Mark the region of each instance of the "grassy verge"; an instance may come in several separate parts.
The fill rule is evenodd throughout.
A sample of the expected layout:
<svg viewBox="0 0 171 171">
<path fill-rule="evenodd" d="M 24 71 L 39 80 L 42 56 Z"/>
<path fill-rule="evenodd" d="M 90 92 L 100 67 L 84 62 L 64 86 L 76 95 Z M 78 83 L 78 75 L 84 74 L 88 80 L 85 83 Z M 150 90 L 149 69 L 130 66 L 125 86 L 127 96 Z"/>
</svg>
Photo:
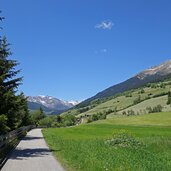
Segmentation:
<svg viewBox="0 0 171 171">
<path fill-rule="evenodd" d="M 160 119 L 161 115 L 170 119 L 170 115 L 167 113 L 162 113 L 157 116 L 157 114 L 155 118 L 159 117 L 157 121 L 155 121 L 156 125 L 154 125 L 153 119 L 154 119 L 153 115 L 143 115 L 152 117 L 147 119 L 149 124 L 137 124 L 141 122 L 140 121 L 135 125 L 131 125 L 129 121 L 124 121 L 119 124 L 115 124 L 114 119 L 102 121 L 92 124 L 83 125 L 75 127 L 69 128 L 61 128 L 57 129 L 53 128 L 45 129 L 44 128 L 43 133 L 48 144 L 58 158 L 68 170 L 93 171 L 102 171 L 106 170 L 117 171 L 125 171 L 129 170 L 134 171 L 169 171 L 171 167 L 171 127 L 167 124 L 163 123 Z M 106 140 L 112 139 L 112 134 L 117 134 L 121 130 L 125 130 L 130 134 L 143 145 L 136 148 L 135 149 L 133 145 L 129 147 L 121 146 L 115 146 L 107 144 Z M 157 124 L 158 122 L 162 123 L 161 125 Z M 150 119 L 152 124 L 150 126 Z M 128 125 L 125 123 L 128 122 Z"/>
</svg>

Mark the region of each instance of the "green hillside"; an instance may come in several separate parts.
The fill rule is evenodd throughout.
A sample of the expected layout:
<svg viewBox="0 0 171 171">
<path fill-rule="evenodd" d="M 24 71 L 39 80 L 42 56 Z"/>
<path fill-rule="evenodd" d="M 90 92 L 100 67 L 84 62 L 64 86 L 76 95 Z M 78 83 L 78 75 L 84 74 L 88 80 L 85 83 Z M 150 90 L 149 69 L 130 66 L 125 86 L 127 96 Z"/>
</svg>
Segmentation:
<svg viewBox="0 0 171 171">
<path fill-rule="evenodd" d="M 56 156 L 67 170 L 74 171 L 129 171 L 127 170 L 136 171 L 170 171 L 171 165 L 171 111 L 171 80 L 164 80 L 166 81 L 155 83 L 150 83 L 143 87 L 131 90 L 118 95 L 102 99 L 97 99 L 92 101 L 86 105 L 79 105 L 75 108 L 68 111 L 62 114 L 62 117 L 76 116 L 79 125 L 65 128 L 54 128 L 44 129 L 43 133 L 49 146 Z"/>
<path fill-rule="evenodd" d="M 123 111 L 133 110 L 136 114 L 146 114 L 147 112 L 146 108 L 151 107 L 156 107 L 154 106 L 159 105 L 163 106 L 163 109 L 161 110 L 166 111 L 171 111 L 171 106 L 169 105 L 167 105 L 167 101 L 168 99 L 167 95 L 163 96 L 162 96 L 154 98 L 149 99 L 137 104 L 137 105 L 132 106 L 127 108 L 127 109 L 119 111 L 118 113 L 121 114 L 123 113 Z"/>
<path fill-rule="evenodd" d="M 155 83 L 150 83 L 145 86 L 141 88 L 130 90 L 118 95 L 107 98 L 94 100 L 87 106 L 79 106 L 64 113 L 61 115 L 75 115 L 78 117 L 82 117 L 92 115 L 99 113 L 106 113 L 109 115 L 106 117 L 112 117 L 117 114 L 123 114 L 124 110 L 126 112 L 131 111 L 132 109 L 135 115 L 144 114 L 148 113 L 147 107 L 148 109 L 149 107 L 153 108 L 158 105 L 161 105 L 162 109 L 162 111 L 171 111 L 171 105 L 167 105 L 168 97 L 168 93 L 171 89 L 171 80 L 164 80 L 166 81 Z"/>
</svg>

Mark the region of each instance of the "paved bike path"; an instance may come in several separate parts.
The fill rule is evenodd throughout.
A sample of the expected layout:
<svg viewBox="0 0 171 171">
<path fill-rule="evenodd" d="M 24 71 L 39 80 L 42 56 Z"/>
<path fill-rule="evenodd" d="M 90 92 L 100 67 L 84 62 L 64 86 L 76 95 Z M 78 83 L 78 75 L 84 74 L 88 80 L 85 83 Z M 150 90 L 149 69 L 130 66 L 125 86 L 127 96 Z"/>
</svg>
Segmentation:
<svg viewBox="0 0 171 171">
<path fill-rule="evenodd" d="M 52 153 L 47 146 L 42 134 L 41 129 L 34 129 L 27 133 L 26 137 L 22 139 L 16 148 L 11 154 L 9 158 L 5 164 L 2 169 L 2 171 L 64 171 L 64 170 L 60 164 L 54 157 Z"/>
</svg>

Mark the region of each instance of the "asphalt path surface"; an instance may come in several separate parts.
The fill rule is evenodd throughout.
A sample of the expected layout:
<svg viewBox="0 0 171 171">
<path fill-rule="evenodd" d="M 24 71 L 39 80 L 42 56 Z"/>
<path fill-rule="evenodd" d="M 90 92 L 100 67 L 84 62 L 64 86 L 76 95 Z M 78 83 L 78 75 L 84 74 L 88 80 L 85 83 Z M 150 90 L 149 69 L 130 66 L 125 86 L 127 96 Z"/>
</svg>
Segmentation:
<svg viewBox="0 0 171 171">
<path fill-rule="evenodd" d="M 16 148 L 11 154 L 9 158 L 5 164 L 2 169 L 2 171 L 64 171 L 64 170 L 60 164 L 54 157 L 52 153 L 49 149 L 44 139 L 42 134 L 41 129 L 34 129 L 27 133 L 26 137 L 22 139 Z"/>
</svg>

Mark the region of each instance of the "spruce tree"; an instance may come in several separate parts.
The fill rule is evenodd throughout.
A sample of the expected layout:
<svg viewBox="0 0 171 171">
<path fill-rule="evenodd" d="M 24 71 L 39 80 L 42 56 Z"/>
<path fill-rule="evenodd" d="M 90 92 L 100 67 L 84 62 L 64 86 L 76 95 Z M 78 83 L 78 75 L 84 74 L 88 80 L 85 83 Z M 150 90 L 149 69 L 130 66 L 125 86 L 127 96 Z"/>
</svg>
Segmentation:
<svg viewBox="0 0 171 171">
<path fill-rule="evenodd" d="M 22 82 L 22 78 L 21 77 L 17 77 L 17 75 L 20 71 L 21 70 L 16 70 L 16 67 L 18 64 L 16 60 L 9 59 L 12 53 L 10 51 L 9 44 L 7 41 L 6 37 L 1 36 L 0 39 L 0 134 L 4 133 L 7 131 L 15 129 L 22 125 L 28 119 L 28 112 L 26 99 L 22 93 L 18 95 L 17 94 L 18 87 L 21 83 Z M 0 17 L 0 21 L 4 18 Z"/>
</svg>

